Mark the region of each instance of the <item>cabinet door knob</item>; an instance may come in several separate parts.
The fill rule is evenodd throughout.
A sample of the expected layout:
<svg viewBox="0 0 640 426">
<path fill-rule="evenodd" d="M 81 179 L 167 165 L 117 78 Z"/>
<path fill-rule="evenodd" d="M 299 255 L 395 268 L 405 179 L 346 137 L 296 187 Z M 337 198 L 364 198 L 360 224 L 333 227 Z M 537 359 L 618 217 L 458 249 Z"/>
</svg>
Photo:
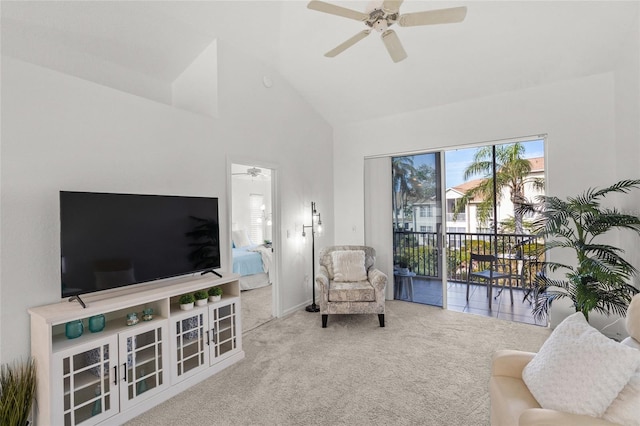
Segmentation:
<svg viewBox="0 0 640 426">
<path fill-rule="evenodd" d="M 118 377 L 118 366 L 116 365 L 112 368 L 114 368 L 114 385 L 117 385 Z"/>
</svg>

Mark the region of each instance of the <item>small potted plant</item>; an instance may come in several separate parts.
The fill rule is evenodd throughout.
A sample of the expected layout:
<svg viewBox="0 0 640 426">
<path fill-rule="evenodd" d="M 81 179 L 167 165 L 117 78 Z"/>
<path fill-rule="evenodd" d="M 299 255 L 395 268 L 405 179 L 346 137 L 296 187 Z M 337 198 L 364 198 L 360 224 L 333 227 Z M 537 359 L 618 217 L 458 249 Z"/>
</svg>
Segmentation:
<svg viewBox="0 0 640 426">
<path fill-rule="evenodd" d="M 397 273 L 402 275 L 406 275 L 409 274 L 410 270 L 410 260 L 409 256 L 408 256 L 404 254 L 396 256 L 394 264 L 397 265 Z"/>
<path fill-rule="evenodd" d="M 208 290 L 209 300 L 209 301 L 214 302 L 220 301 L 221 297 L 223 293 L 222 289 L 219 287 L 213 287 Z"/>
<path fill-rule="evenodd" d="M 29 358 L 27 361 L 19 360 L 12 363 L 4 364 L 0 366 L 0 417 L 2 425 L 28 425 L 32 423 L 31 414 L 36 392 L 36 366 L 33 358 Z"/>
<path fill-rule="evenodd" d="M 188 310 L 193 309 L 195 300 L 193 294 L 189 293 L 188 294 L 184 294 L 179 298 L 180 308 L 180 309 L 184 310 Z"/>
<path fill-rule="evenodd" d="M 203 290 L 199 290 L 194 293 L 195 301 L 195 305 L 198 306 L 203 306 L 207 304 L 208 295 L 207 291 Z"/>
</svg>

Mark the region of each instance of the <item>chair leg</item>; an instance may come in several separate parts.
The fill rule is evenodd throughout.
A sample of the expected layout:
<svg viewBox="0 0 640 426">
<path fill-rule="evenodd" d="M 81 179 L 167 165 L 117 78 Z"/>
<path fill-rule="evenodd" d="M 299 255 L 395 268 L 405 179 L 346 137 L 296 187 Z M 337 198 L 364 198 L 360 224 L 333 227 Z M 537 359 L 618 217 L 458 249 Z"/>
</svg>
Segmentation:
<svg viewBox="0 0 640 426">
<path fill-rule="evenodd" d="M 322 314 L 322 328 L 326 328 L 327 326 L 328 314 Z"/>
<path fill-rule="evenodd" d="M 469 299 L 469 295 L 470 283 L 469 277 L 467 277 L 467 281 L 466 298 L 467 303 Z"/>
<path fill-rule="evenodd" d="M 492 299 L 493 281 L 491 280 L 489 280 L 487 284 L 488 286 L 488 309 L 491 310 L 492 308 Z"/>
<path fill-rule="evenodd" d="M 385 325 L 384 314 L 378 314 L 379 321 L 380 327 L 385 327 Z"/>
</svg>

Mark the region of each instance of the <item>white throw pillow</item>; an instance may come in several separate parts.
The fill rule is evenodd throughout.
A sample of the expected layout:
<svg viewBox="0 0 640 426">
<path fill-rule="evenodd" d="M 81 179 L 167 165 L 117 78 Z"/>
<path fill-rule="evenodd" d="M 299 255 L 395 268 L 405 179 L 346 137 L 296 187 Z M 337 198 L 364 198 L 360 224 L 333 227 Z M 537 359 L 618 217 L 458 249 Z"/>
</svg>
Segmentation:
<svg viewBox="0 0 640 426">
<path fill-rule="evenodd" d="M 603 416 L 603 418 L 611 422 L 626 426 L 640 426 L 640 368 L 632 376 L 628 383 L 613 402 L 607 409 Z"/>
<path fill-rule="evenodd" d="M 234 244 L 236 248 L 240 248 L 252 245 L 251 241 L 250 240 L 247 235 L 245 230 L 237 230 L 232 232 L 232 239 Z"/>
<path fill-rule="evenodd" d="M 352 282 L 363 281 L 367 279 L 367 275 L 365 267 L 365 254 L 363 250 L 336 250 L 331 253 L 332 259 L 334 277 L 334 281 L 345 282 Z"/>
<path fill-rule="evenodd" d="M 612 402 L 629 381 L 631 376 L 640 365 L 640 352 L 612 340 L 608 338 L 587 323 L 582 313 L 578 312 L 568 317 L 558 325 L 533 359 L 523 370 L 523 380 L 535 398 L 543 408 L 578 414 L 601 417 Z"/>
</svg>

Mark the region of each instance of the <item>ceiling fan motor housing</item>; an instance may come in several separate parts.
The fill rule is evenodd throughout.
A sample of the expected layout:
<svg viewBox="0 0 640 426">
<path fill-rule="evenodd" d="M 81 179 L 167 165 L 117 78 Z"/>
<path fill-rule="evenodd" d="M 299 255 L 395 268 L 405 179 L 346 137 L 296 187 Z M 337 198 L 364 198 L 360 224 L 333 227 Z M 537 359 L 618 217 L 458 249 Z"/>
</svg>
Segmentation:
<svg viewBox="0 0 640 426">
<path fill-rule="evenodd" d="M 385 12 L 383 9 L 375 9 L 369 13 L 369 18 L 365 22 L 366 25 L 374 29 L 379 32 L 383 32 L 397 21 L 398 17 L 398 12 L 390 13 Z"/>
</svg>

